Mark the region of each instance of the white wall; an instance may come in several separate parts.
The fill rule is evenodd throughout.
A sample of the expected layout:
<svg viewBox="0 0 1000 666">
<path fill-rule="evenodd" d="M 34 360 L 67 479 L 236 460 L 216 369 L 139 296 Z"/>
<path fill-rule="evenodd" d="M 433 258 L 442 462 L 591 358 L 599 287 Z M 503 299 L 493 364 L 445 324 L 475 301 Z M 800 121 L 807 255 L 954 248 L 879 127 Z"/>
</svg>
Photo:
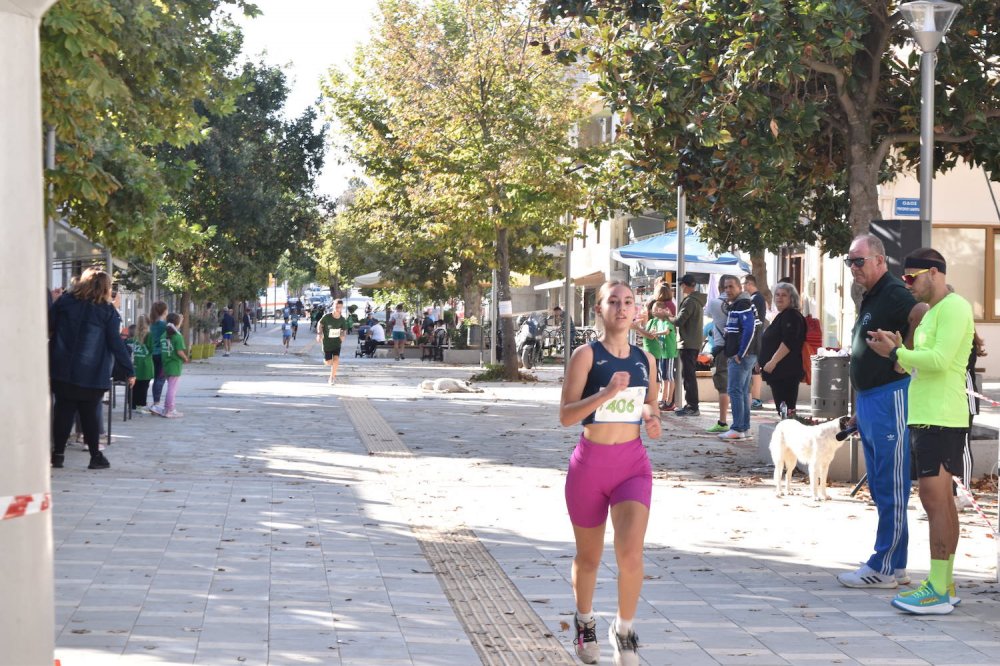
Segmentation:
<svg viewBox="0 0 1000 666">
<path fill-rule="evenodd" d="M 991 198 L 990 190 L 1000 203 L 1000 183 L 988 182 L 983 170 L 970 167 L 964 162 L 949 171 L 937 174 L 933 181 L 931 215 L 934 224 L 1000 224 L 1000 218 Z M 879 200 L 883 218 L 913 219 L 918 224 L 918 217 L 907 218 L 894 215 L 894 198 L 919 198 L 919 183 L 915 174 L 902 174 L 895 181 L 881 185 Z"/>
<path fill-rule="evenodd" d="M 0 264 L 16 274 L 16 279 L 0 280 L 0 309 L 19 313 L 0 328 L 0 345 L 11 352 L 4 361 L 4 377 L 0 385 L 0 421 L 4 428 L 4 461 L 0 468 L 0 497 L 24 495 L 40 496 L 50 492 L 49 436 L 50 424 L 46 339 L 42 332 L 46 330 L 46 270 L 44 238 L 42 139 L 38 26 L 40 16 L 54 0 L 0 0 L 0 102 L 3 106 L 3 120 L 0 125 Z M 50 509 L 0 522 L 0 664 L 52 665 L 54 640 L 53 551 Z"/>
</svg>

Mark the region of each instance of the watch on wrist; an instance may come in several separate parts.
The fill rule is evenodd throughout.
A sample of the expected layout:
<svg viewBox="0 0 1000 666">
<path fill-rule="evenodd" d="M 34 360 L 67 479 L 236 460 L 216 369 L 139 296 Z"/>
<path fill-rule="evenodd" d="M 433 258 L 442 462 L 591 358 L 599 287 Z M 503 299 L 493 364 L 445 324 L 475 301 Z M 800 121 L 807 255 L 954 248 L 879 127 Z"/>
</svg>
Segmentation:
<svg viewBox="0 0 1000 666">
<path fill-rule="evenodd" d="M 897 358 L 898 354 L 898 347 L 893 347 L 888 356 L 889 360 L 895 363 L 899 360 Z"/>
</svg>

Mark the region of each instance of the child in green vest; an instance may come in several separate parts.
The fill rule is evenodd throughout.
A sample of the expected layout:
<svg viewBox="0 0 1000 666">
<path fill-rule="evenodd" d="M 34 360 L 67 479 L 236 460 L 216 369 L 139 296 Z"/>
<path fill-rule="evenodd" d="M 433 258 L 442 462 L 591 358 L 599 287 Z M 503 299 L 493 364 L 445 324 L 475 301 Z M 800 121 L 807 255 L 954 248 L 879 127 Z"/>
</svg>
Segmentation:
<svg viewBox="0 0 1000 666">
<path fill-rule="evenodd" d="M 176 394 L 179 384 L 183 364 L 188 361 L 184 339 L 179 327 L 184 319 L 179 313 L 170 313 L 167 317 L 167 330 L 162 341 L 163 371 L 166 378 L 167 388 L 164 407 L 160 408 L 156 406 L 150 409 L 154 413 L 169 418 L 177 418 L 183 415 L 175 409 Z"/>
<path fill-rule="evenodd" d="M 670 313 L 666 301 L 652 300 L 647 305 L 647 320 L 644 326 L 637 324 L 633 328 L 643 339 L 643 347 L 656 359 L 659 378 L 662 389 L 661 399 L 658 406 L 661 411 L 673 411 L 673 380 L 677 355 L 677 343 L 676 328 L 669 318 Z"/>
<path fill-rule="evenodd" d="M 144 411 L 147 407 L 148 388 L 154 376 L 154 366 L 151 351 L 147 341 L 149 333 L 148 321 L 145 315 L 140 315 L 134 328 L 134 333 L 126 343 L 132 349 L 133 359 L 133 364 L 135 368 L 136 380 L 131 393 L 131 404 L 133 411 Z"/>
</svg>

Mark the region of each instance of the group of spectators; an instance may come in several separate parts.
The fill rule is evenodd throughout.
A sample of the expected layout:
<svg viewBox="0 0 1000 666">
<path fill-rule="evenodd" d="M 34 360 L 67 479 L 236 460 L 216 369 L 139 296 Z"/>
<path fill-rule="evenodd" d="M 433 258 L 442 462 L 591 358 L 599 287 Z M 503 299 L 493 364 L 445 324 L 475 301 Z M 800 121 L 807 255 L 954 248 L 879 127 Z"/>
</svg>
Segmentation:
<svg viewBox="0 0 1000 666">
<path fill-rule="evenodd" d="M 411 317 L 403 304 L 398 304 L 390 312 L 385 326 L 369 311 L 359 330 L 359 336 L 362 336 L 362 355 L 372 356 L 377 347 L 387 345 L 391 340 L 394 359 L 399 360 L 405 359 L 405 346 L 408 340 L 419 341 L 431 345 L 442 346 L 446 343 L 447 333 L 445 322 L 442 318 L 436 318 L 430 308 L 425 309 L 421 316 Z"/>
<path fill-rule="evenodd" d="M 970 305 L 947 285 L 945 257 L 932 248 L 921 248 L 905 258 L 902 280 L 889 273 L 883 243 L 876 237 L 864 234 L 854 239 L 845 262 L 863 293 L 850 350 L 850 378 L 857 400 L 850 426 L 856 426 L 862 441 L 869 488 L 879 516 L 873 553 L 857 570 L 838 575 L 841 585 L 854 588 L 894 588 L 911 582 L 906 572 L 908 541 L 906 511 L 912 479 L 918 479 L 920 500 L 930 520 L 931 573 L 917 589 L 899 593 L 891 604 L 913 614 L 948 614 L 958 602 L 952 573 L 959 534 L 953 478 L 969 480 L 971 461 L 967 435 L 976 411 L 974 370 L 976 359 L 986 353 L 975 331 Z M 702 346 L 701 315 L 711 319 L 704 332 L 710 338 L 714 386 L 719 390 L 720 420 L 709 429 L 725 440 L 748 439 L 755 373 L 770 386 L 775 409 L 784 418 L 795 417 L 799 387 L 805 373 L 803 349 L 807 336 L 807 320 L 800 311 L 800 295 L 788 279 L 781 279 L 773 288 L 775 318 L 768 322 L 766 305 L 753 276 L 723 275 L 718 282 L 720 297 L 707 302 L 690 273 L 680 279 L 682 298 L 673 316 L 668 285 L 660 285 L 648 307 L 649 320 L 662 319 L 674 324 L 687 405 L 674 414 L 700 415 L 696 377 L 697 355 Z M 673 399 L 665 392 L 659 408 L 670 411 Z M 645 324 L 643 337 L 659 324 Z M 732 424 L 726 423 L 727 411 L 732 411 Z"/>
<path fill-rule="evenodd" d="M 685 274 L 680 280 L 681 300 L 675 305 L 670 284 L 659 283 L 645 309 L 645 315 L 633 328 L 644 340 L 644 346 L 658 362 L 663 395 L 659 402 L 659 409 L 680 416 L 700 416 L 700 405 L 697 372 L 705 343 L 709 342 L 713 383 L 719 394 L 720 418 L 708 431 L 728 440 L 743 440 L 749 437 L 751 408 L 761 408 L 759 383 L 762 378 L 770 386 L 776 411 L 789 418 L 795 415 L 799 384 L 803 376 L 802 350 L 806 336 L 806 321 L 801 312 L 798 291 L 788 280 L 778 281 L 773 290 L 777 315 L 772 323 L 768 321 L 766 302 L 752 274 L 741 280 L 735 275 L 722 275 L 718 284 L 720 296 L 710 300 L 700 291 L 694 274 Z M 674 364 L 679 360 L 685 404 L 675 409 L 673 395 Z M 726 420 L 731 409 L 732 425 Z"/>
<path fill-rule="evenodd" d="M 49 362 L 50 384 L 53 398 L 51 466 L 57 469 L 64 466 L 66 444 L 77 421 L 90 455 L 89 469 L 106 469 L 111 466 L 100 445 L 100 411 L 104 395 L 112 386 L 112 379 L 124 382 L 131 388 L 132 408 L 140 410 L 146 407 L 149 386 L 152 382 L 154 404 L 148 409 L 151 413 L 170 418 L 182 416 L 175 408 L 175 400 L 183 365 L 188 359 L 180 329 L 183 318 L 179 313 L 168 313 L 166 303 L 154 302 L 148 317 L 140 316 L 136 324 L 129 327 L 127 337 L 123 338 L 121 317 L 113 304 L 112 278 L 106 271 L 89 267 L 63 292 L 51 293 L 48 317 Z M 163 406 L 159 405 L 161 396 L 165 397 Z"/>
</svg>

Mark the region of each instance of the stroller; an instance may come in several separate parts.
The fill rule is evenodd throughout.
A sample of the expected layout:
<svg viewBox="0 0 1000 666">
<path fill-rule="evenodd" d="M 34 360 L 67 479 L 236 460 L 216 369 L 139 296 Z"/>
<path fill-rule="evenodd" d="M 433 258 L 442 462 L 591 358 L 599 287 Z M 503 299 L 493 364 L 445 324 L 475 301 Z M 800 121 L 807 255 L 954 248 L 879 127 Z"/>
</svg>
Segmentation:
<svg viewBox="0 0 1000 666">
<path fill-rule="evenodd" d="M 379 348 L 379 344 L 372 341 L 368 335 L 363 339 L 359 339 L 358 343 L 355 350 L 355 358 L 373 358 L 375 354 L 375 350 Z"/>
</svg>

